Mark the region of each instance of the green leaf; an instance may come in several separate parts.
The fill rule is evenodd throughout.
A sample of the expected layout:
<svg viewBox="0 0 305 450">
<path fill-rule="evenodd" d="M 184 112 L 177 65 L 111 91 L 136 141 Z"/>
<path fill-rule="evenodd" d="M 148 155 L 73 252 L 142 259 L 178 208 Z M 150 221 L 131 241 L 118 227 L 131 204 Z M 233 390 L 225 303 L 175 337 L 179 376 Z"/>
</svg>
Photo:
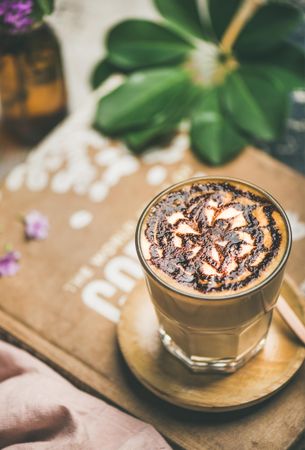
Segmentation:
<svg viewBox="0 0 305 450">
<path fill-rule="evenodd" d="M 183 107 L 183 95 L 187 94 L 191 84 L 190 78 L 185 71 L 179 68 L 164 68 L 162 69 L 153 69 L 135 73 L 128 77 L 125 83 L 100 100 L 98 104 L 95 122 L 95 126 L 100 129 L 109 134 L 122 133 L 126 131 L 137 130 L 144 128 L 154 127 L 166 123 L 168 119 L 177 109 Z"/>
<path fill-rule="evenodd" d="M 111 75 L 116 72 L 120 72 L 120 70 L 110 63 L 110 61 L 106 58 L 96 64 L 90 78 L 90 83 L 93 89 L 97 88 L 99 86 Z"/>
<path fill-rule="evenodd" d="M 215 34 L 218 40 L 220 41 L 224 33 L 232 19 L 242 2 L 242 0 L 208 0 L 208 5 L 211 23 Z"/>
<path fill-rule="evenodd" d="M 211 39 L 211 31 L 208 19 L 203 21 L 198 10 L 197 4 L 196 0 L 154 0 L 155 5 L 163 17 L 170 22 L 180 30 L 201 39 Z"/>
<path fill-rule="evenodd" d="M 287 115 L 287 96 L 281 82 L 267 72 L 260 68 L 248 66 L 240 68 L 228 75 L 221 89 L 222 100 L 224 107 L 230 114 L 235 124 L 243 130 L 259 138 L 267 140 L 272 140 L 279 137 L 283 129 Z"/>
<path fill-rule="evenodd" d="M 121 136 L 122 139 L 126 144 L 135 154 L 139 154 L 143 152 L 147 147 L 150 144 L 161 138 L 163 138 L 174 132 L 177 127 L 178 123 L 170 123 L 164 125 L 164 124 L 157 126 L 137 131 L 130 132 L 125 135 Z"/>
<path fill-rule="evenodd" d="M 242 55 L 257 54 L 263 54 L 271 51 L 280 45 L 282 41 L 286 38 L 295 27 L 302 22 L 302 12 L 293 6 L 285 3 L 275 2 L 268 2 L 261 7 L 253 17 L 245 26 L 238 37 L 234 46 L 234 50 L 238 56 Z"/>
<path fill-rule="evenodd" d="M 121 137 L 133 152 L 139 154 L 151 143 L 164 138 L 173 133 L 178 126 L 182 119 L 188 117 L 192 108 L 194 105 L 198 96 L 198 87 L 190 84 L 188 88 L 186 88 L 179 98 L 177 97 L 168 112 L 166 121 L 160 125 L 152 126 L 139 130 L 130 132 L 122 136 Z"/>
<path fill-rule="evenodd" d="M 37 0 L 37 4 L 40 9 L 41 9 L 42 15 L 48 15 L 52 13 L 54 9 L 54 0 Z"/>
<path fill-rule="evenodd" d="M 302 14 L 300 10 L 291 5 L 285 3 L 269 1 L 258 10 L 245 26 L 239 35 L 233 48 L 238 56 L 247 56 L 266 53 L 280 45 L 281 43 L 288 35 L 302 20 Z M 209 0 L 209 10 L 212 26 L 215 34 L 220 42 L 226 30 L 242 3 L 242 0 Z"/>
<path fill-rule="evenodd" d="M 145 20 L 127 20 L 115 26 L 108 35 L 106 43 L 109 53 L 108 57 L 110 62 L 121 68 L 128 69 L 136 69 L 159 65 L 163 65 L 174 62 L 181 62 L 187 55 L 193 47 L 193 45 L 175 32 L 161 25 Z"/>
<path fill-rule="evenodd" d="M 201 160 L 211 165 L 219 165 L 229 161 L 237 155 L 244 147 L 248 142 L 246 138 L 239 132 L 225 115 L 221 108 L 219 92 L 215 87 L 203 95 L 192 116 L 191 125 L 191 138 L 192 148 L 196 156 Z"/>
<path fill-rule="evenodd" d="M 302 48 L 289 42 L 285 42 L 279 47 L 266 54 L 255 57 L 252 55 L 248 55 L 240 59 L 240 63 L 248 63 L 248 65 L 253 64 L 254 68 L 258 66 L 267 73 L 272 75 L 281 81 L 282 85 L 288 94 L 292 90 L 299 88 L 304 87 L 305 83 L 305 54 Z"/>
</svg>

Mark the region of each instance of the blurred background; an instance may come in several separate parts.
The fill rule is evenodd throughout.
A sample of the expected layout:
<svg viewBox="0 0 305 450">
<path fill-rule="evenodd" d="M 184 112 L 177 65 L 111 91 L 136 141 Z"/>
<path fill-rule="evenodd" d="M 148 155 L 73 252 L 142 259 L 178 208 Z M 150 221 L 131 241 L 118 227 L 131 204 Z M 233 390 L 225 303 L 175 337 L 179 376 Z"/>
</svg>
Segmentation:
<svg viewBox="0 0 305 450">
<path fill-rule="evenodd" d="M 55 31 L 58 38 L 61 49 L 68 99 L 68 112 L 72 113 L 82 106 L 91 90 L 89 82 L 90 75 L 95 64 L 103 54 L 103 38 L 108 29 L 120 20 L 127 18 L 157 18 L 157 13 L 150 0 L 56 0 L 55 5 L 55 12 L 45 19 Z M 293 103 L 284 138 L 275 143 L 269 144 L 257 141 L 257 145 L 273 156 L 292 167 L 300 172 L 305 173 L 305 91 L 299 90 L 292 93 Z M 17 163 L 24 159 L 31 146 L 20 144 L 0 126 L 0 179 Z M 291 38 L 299 44 L 305 46 L 305 28 L 303 24 Z M 298 5 L 305 12 L 305 0 L 299 0 L 291 2 Z"/>
<path fill-rule="evenodd" d="M 127 17 L 139 17 L 143 16 L 152 17 L 156 16 L 151 0 L 114 0 L 110 2 L 106 0 L 57 0 L 54 13 L 45 19 L 54 28 L 60 44 L 68 97 L 68 109 L 71 114 L 80 107 L 91 90 L 89 80 L 93 67 L 103 52 L 103 37 L 105 33 L 114 23 Z M 14 165 L 24 160 L 31 146 L 23 145 L 10 134 L 6 130 L 2 123 L 1 108 L 0 111 L 0 181 Z"/>
</svg>

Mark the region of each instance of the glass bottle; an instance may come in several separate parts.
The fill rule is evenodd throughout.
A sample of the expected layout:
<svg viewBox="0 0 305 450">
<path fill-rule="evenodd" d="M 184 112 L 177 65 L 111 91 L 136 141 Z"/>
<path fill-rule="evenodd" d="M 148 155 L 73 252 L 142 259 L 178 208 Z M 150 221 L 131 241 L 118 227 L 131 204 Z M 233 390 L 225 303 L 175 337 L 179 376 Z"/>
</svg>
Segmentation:
<svg viewBox="0 0 305 450">
<path fill-rule="evenodd" d="M 25 145 L 34 145 L 39 141 L 57 124 L 67 115 L 67 100 L 59 43 L 53 31 L 47 23 L 36 23 L 29 29 L 22 32 L 11 34 L 7 32 L 0 32 L 0 95 L 2 120 L 6 129 Z"/>
</svg>

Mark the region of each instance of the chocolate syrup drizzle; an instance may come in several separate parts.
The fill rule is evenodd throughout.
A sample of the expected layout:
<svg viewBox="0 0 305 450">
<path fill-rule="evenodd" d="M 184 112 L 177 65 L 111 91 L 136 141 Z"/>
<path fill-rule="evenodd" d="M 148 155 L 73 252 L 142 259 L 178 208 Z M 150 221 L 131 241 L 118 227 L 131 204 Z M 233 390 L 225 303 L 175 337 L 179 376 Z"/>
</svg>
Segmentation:
<svg viewBox="0 0 305 450">
<path fill-rule="evenodd" d="M 236 290 L 247 285 L 260 276 L 278 252 L 282 237 L 272 214 L 277 208 L 266 199 L 246 190 L 242 190 L 229 183 L 217 183 L 195 184 L 170 193 L 153 207 L 146 221 L 145 234 L 149 244 L 150 263 L 179 283 L 205 293 L 220 292 L 226 290 Z M 228 218 L 219 218 L 222 212 L 233 207 L 236 216 L 240 210 L 242 226 L 234 226 L 234 217 Z M 254 215 L 259 207 L 263 216 L 262 225 Z M 175 213 L 181 213 L 185 217 L 171 220 L 167 220 Z M 266 245 L 264 237 L 264 228 L 270 237 L 270 245 Z M 180 224 L 184 224 L 184 233 L 179 233 Z M 207 215 L 207 210 L 211 210 L 212 217 Z"/>
</svg>

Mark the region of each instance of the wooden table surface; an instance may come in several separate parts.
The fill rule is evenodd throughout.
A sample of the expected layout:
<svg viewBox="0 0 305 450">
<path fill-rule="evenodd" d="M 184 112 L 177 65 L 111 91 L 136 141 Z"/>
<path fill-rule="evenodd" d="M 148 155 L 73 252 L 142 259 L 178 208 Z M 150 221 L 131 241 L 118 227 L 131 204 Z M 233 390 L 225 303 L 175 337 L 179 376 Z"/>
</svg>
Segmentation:
<svg viewBox="0 0 305 450">
<path fill-rule="evenodd" d="M 114 22 L 127 17 L 154 17 L 154 13 L 151 0 L 114 0 L 110 1 L 102 0 L 57 0 L 57 9 L 50 21 L 54 27 L 61 42 L 68 90 L 70 111 L 75 111 L 84 103 L 90 91 L 88 80 L 94 63 L 101 57 L 103 50 L 103 36 L 105 32 Z M 25 159 L 29 149 L 21 146 L 6 134 L 0 126 L 0 181 L 13 166 Z M 305 450 L 305 435 L 300 441 L 298 445 L 294 446 L 294 450 Z"/>
</svg>

